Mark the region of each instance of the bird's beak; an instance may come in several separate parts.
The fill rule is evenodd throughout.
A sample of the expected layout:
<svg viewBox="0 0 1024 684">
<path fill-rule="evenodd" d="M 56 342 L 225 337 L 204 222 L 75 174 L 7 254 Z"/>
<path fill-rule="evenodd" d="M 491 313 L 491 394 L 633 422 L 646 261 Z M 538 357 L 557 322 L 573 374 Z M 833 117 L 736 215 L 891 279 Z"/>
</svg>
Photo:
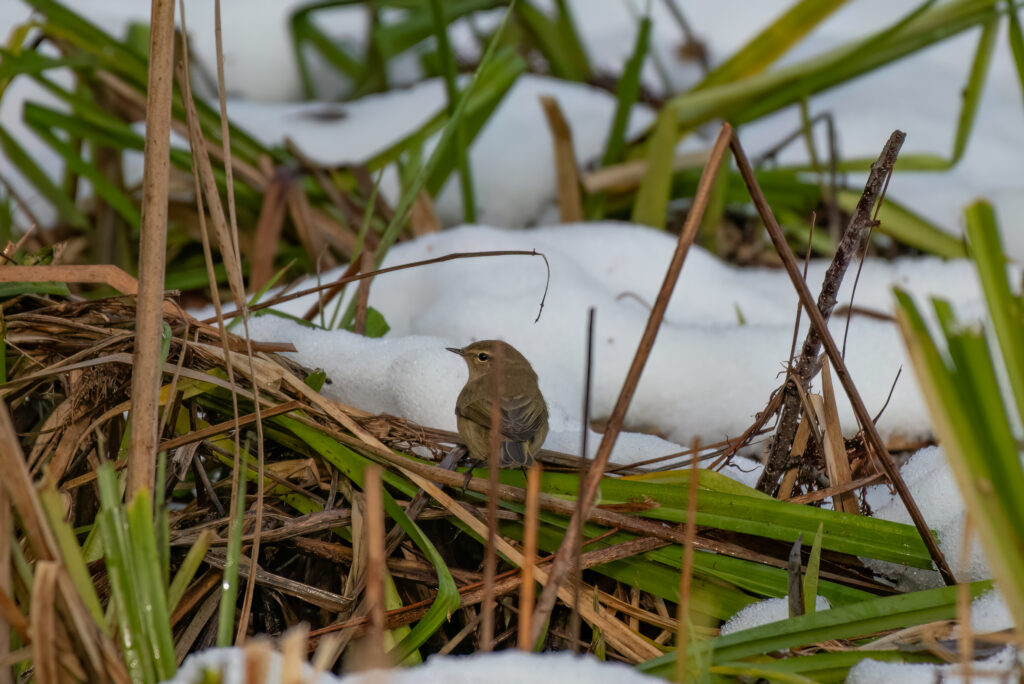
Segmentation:
<svg viewBox="0 0 1024 684">
<path fill-rule="evenodd" d="M 446 349 L 451 352 L 464 357 L 464 353 L 462 349 L 458 348 L 447 347 Z"/>
</svg>

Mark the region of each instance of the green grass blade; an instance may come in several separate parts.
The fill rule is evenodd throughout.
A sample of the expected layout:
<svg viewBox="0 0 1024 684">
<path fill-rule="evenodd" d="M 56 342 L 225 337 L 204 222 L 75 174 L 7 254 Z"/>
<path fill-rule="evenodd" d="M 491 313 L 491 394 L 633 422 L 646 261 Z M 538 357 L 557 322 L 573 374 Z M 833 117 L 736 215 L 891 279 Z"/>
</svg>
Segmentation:
<svg viewBox="0 0 1024 684">
<path fill-rule="evenodd" d="M 411 631 L 388 655 L 397 663 L 408 657 L 448 621 L 448 616 L 460 606 L 460 598 L 458 589 L 444 559 L 430 540 L 409 517 L 386 489 L 382 490 L 385 511 L 406 533 L 412 543 L 420 549 L 437 574 L 438 592 L 430 609 L 416 624 Z M 274 417 L 273 422 L 284 427 L 307 444 L 358 486 L 362 486 L 364 468 L 370 461 L 332 438 L 295 420 L 284 417 Z M 385 484 L 395 487 L 408 497 L 419 489 L 407 480 L 385 470 L 382 474 Z"/>
<path fill-rule="evenodd" d="M 1019 83 L 1022 90 L 1022 95 L 1024 95 L 1024 32 L 1022 28 L 1019 13 L 1018 3 L 1014 0 L 1009 0 L 1008 23 L 1008 40 L 1016 69 Z"/>
<path fill-rule="evenodd" d="M 623 70 L 616 87 L 616 109 L 605 144 L 601 165 L 608 166 L 621 161 L 625 147 L 625 138 L 631 112 L 639 97 L 642 68 L 648 54 L 650 37 L 653 25 L 650 17 L 646 15 L 640 20 L 632 53 Z M 604 217 L 605 193 L 588 198 L 587 204 L 587 216 L 592 220 Z"/>
<path fill-rule="evenodd" d="M 25 0 L 27 4 L 46 17 L 46 23 L 43 27 L 44 32 L 60 36 L 94 56 L 97 61 L 105 67 L 125 78 L 133 85 L 144 88 L 147 78 L 147 66 L 145 55 L 138 53 L 120 41 L 114 39 L 101 29 L 56 0 Z"/>
<path fill-rule="evenodd" d="M 745 45 L 707 75 L 693 90 L 698 90 L 748 77 L 766 69 L 777 59 L 805 37 L 808 33 L 840 7 L 845 4 L 846 0 L 799 0 Z"/>
<path fill-rule="evenodd" d="M 516 16 L 519 22 L 548 63 L 553 76 L 571 81 L 587 81 L 590 76 L 590 69 L 587 58 L 569 15 L 564 0 L 556 0 L 558 17 L 551 18 L 526 0 L 521 0 L 516 7 Z"/>
<path fill-rule="evenodd" d="M 819 576 L 823 534 L 824 524 L 820 523 L 814 538 L 803 581 L 804 593 L 804 604 L 805 613 L 813 613 L 816 609 L 816 598 L 818 594 Z"/>
<path fill-rule="evenodd" d="M 103 462 L 97 472 L 101 501 L 101 508 L 97 518 L 102 538 L 105 563 L 110 581 L 112 599 L 125 662 L 134 682 L 152 683 L 158 682 L 155 662 L 143 616 L 141 603 L 138 594 L 141 588 L 136 581 L 138 574 L 134 567 L 134 557 L 118 481 L 111 462 Z"/>
<path fill-rule="evenodd" d="M 675 114 L 667 108 L 659 115 L 653 134 L 649 140 L 646 154 L 647 168 L 637 194 L 632 213 L 632 222 L 665 229 L 667 208 L 673 173 L 672 167 L 677 136 L 677 120 Z"/>
<path fill-rule="evenodd" d="M 999 19 L 998 15 L 984 23 L 972 64 L 967 83 L 963 90 L 963 101 L 956 130 L 950 164 L 955 165 L 962 157 L 966 149 L 980 103 L 990 66 L 999 26 Z"/>
<path fill-rule="evenodd" d="M 759 118 L 809 96 L 850 80 L 989 20 L 998 15 L 997 0 L 959 0 L 938 4 L 930 0 L 890 27 L 864 39 L 859 39 L 793 65 L 761 73 L 736 82 L 723 84 L 683 94 L 672 99 L 667 106 L 677 113 L 680 129 L 691 129 L 717 118 L 725 118 L 737 124 Z"/>
<path fill-rule="evenodd" d="M 38 165 L 24 149 L 4 128 L 0 126 L 0 148 L 11 164 L 56 210 L 60 220 L 65 222 L 76 228 L 85 229 L 89 227 L 89 221 L 85 214 L 79 210 L 75 204 L 49 177 Z"/>
<path fill-rule="evenodd" d="M 40 491 L 40 501 L 50 527 L 54 533 L 63 563 L 75 587 L 85 606 L 101 629 L 106 629 L 104 614 L 82 552 L 71 526 L 64 518 L 64 507 L 62 499 L 51 483 Z"/>
<path fill-rule="evenodd" d="M 971 256 L 975 263 L 1006 369 L 1019 417 L 1024 425 L 1024 326 L 1021 322 L 1022 309 L 1020 300 L 1011 293 L 1006 271 L 1006 258 L 1001 245 L 995 214 L 991 206 L 985 202 L 975 202 L 965 209 L 966 227 Z"/>
<path fill-rule="evenodd" d="M 880 225 L 875 229 L 880 233 L 888 235 L 901 243 L 944 258 L 961 258 L 966 256 L 966 249 L 961 239 L 942 230 L 914 212 L 892 199 L 887 197 L 884 201 L 879 212 Z M 860 193 L 842 189 L 837 195 L 837 202 L 840 208 L 848 212 L 852 212 L 860 198 Z"/>
<path fill-rule="evenodd" d="M 624 68 L 616 88 L 616 109 L 607 138 L 601 162 L 602 166 L 607 166 L 621 161 L 625 145 L 625 137 L 631 112 L 639 97 L 642 68 L 648 54 L 650 38 L 653 24 L 649 16 L 645 16 L 640 20 L 632 53 Z"/>
<path fill-rule="evenodd" d="M 842 652 L 829 653 L 825 652 L 779 659 L 766 662 L 760 660 L 755 667 L 759 670 L 758 676 L 768 681 L 788 681 L 781 679 L 789 674 L 809 678 L 803 681 L 824 682 L 844 682 L 851 667 L 866 659 L 897 663 L 944 663 L 941 659 L 927 652 L 911 652 L 899 650 L 880 650 L 872 651 L 854 650 Z M 708 670 L 714 674 L 723 674 L 733 668 L 751 667 L 750 662 L 736 661 L 713 666 Z"/>
<path fill-rule="evenodd" d="M 459 93 L 456 81 L 457 75 L 454 54 L 450 46 L 444 8 L 441 0 L 429 0 L 434 26 L 435 38 L 448 100 L 448 115 L 453 117 L 459 98 Z M 475 195 L 463 124 L 459 122 L 456 127 L 454 144 L 456 163 L 458 169 L 462 199 L 464 221 L 468 223 L 476 223 Z"/>
<path fill-rule="evenodd" d="M 712 653 L 713 662 L 717 664 L 783 649 L 818 643 L 834 639 L 847 639 L 956 617 L 957 586 L 936 589 L 874 599 L 788 619 L 729 634 L 702 644 L 701 650 Z M 676 654 L 672 652 L 637 666 L 643 672 L 663 676 L 671 676 L 676 662 Z M 969 584 L 969 590 L 972 598 L 992 589 L 992 582 L 986 581 Z"/>
<path fill-rule="evenodd" d="M 646 554 L 601 564 L 593 567 L 593 571 L 673 602 L 679 602 L 679 568 L 681 564 L 681 548 L 678 544 L 658 550 L 663 554 Z M 693 612 L 717 620 L 727 619 L 757 599 L 740 589 L 723 584 L 718 577 L 700 573 L 695 566 L 690 607 Z M 538 547 L 545 551 L 556 552 L 564 536 L 567 520 L 543 513 L 542 520 L 546 523 L 538 527 Z M 632 539 L 632 535 L 619 534 L 588 545 L 587 550 L 603 548 Z M 501 534 L 518 540 L 522 538 L 523 531 L 521 523 L 501 525 Z M 607 531 L 602 528 L 589 525 L 584 535 L 590 539 Z M 658 562 L 665 557 L 673 558 L 674 563 Z"/>
<path fill-rule="evenodd" d="M 60 58 L 49 57 L 34 50 L 25 50 L 19 53 L 0 47 L 0 84 L 16 76 L 26 76 L 39 74 L 52 69 L 67 67 L 74 69 L 94 64 L 94 60 L 86 55 L 76 55 Z M 4 89 L 0 88 L 0 96 Z"/>
<path fill-rule="evenodd" d="M 221 586 L 222 590 L 218 613 L 218 622 L 217 643 L 218 647 L 228 647 L 233 643 L 235 631 L 234 626 L 236 602 L 239 585 L 239 575 L 246 489 L 247 473 L 239 474 L 240 482 L 238 493 L 239 500 L 235 506 L 229 529 L 229 539 L 226 550 L 226 557 Z M 230 447 L 233 452 L 233 442 Z"/>
<path fill-rule="evenodd" d="M 436 196 L 458 164 L 457 143 L 461 134 L 467 150 L 520 75 L 526 72 L 527 64 L 512 48 L 503 49 L 496 53 L 493 60 L 481 75 L 479 85 L 475 81 L 467 87 L 474 88 L 479 96 L 477 112 L 466 112 L 461 116 L 451 115 L 448 122 L 455 122 L 453 128 L 446 127 L 435 149 L 431 154 L 423 168 L 426 175 L 425 187 L 431 195 Z M 406 192 L 419 187 L 419 180 L 413 180 Z"/>
<path fill-rule="evenodd" d="M 313 49 L 329 64 L 339 72 L 355 82 L 362 80 L 364 70 L 361 64 L 347 53 L 339 44 L 324 33 L 316 24 L 311 15 L 322 9 L 350 4 L 354 4 L 354 0 L 345 2 L 324 2 L 305 5 L 292 14 L 289 21 L 293 50 L 297 63 L 305 97 L 309 99 L 317 99 L 317 92 L 308 60 L 309 48 Z"/>
<path fill-rule="evenodd" d="M 449 117 L 438 142 L 421 171 L 403 192 L 398 202 L 391 220 L 381 236 L 374 254 L 374 266 L 379 268 L 390 248 L 398 237 L 408 218 L 416 198 L 425 187 L 436 193 L 454 163 L 450 152 L 456 131 L 461 123 L 467 107 L 478 87 L 491 91 L 497 89 L 499 96 L 493 99 L 492 110 L 526 64 L 514 54 L 500 61 L 501 71 L 507 78 L 495 84 L 481 77 L 496 60 L 497 48 L 510 14 L 515 9 L 515 0 L 512 0 L 471 81 L 463 91 L 453 114 Z M 474 126 L 467 126 L 467 141 L 475 135 L 472 131 Z M 354 312 L 355 302 L 354 298 L 348 310 Z M 345 319 L 351 318 L 347 310 Z M 482 119 L 477 130 L 484 124 Z"/>
<path fill-rule="evenodd" d="M 160 566 L 156 535 L 154 531 L 154 517 L 149 492 L 144 488 L 136 491 L 131 502 L 126 507 L 128 522 L 128 532 L 131 542 L 130 550 L 134 558 L 134 581 L 141 600 L 142 618 L 144 629 L 147 634 L 157 676 L 162 681 L 172 678 L 176 671 L 174 645 L 170 627 L 170 614 L 167 607 L 167 589 Z"/>
<path fill-rule="evenodd" d="M 816 535 L 819 525 L 823 523 L 823 548 L 923 568 L 931 568 L 931 558 L 913 526 L 780 501 L 769 497 L 736 495 L 710 491 L 701 491 L 697 509 L 697 525 L 762 536 L 792 544 L 800 535 L 810 539 Z M 658 506 L 639 512 L 640 517 L 678 523 L 685 521 L 688 495 L 684 489 L 676 486 L 611 478 L 605 478 L 601 484 L 602 502 L 610 504 L 643 501 L 657 502 Z M 542 480 L 542 491 L 573 501 L 578 490 L 575 476 L 558 473 L 545 473 Z M 502 483 L 522 486 L 523 475 L 516 472 L 501 472 Z"/>
<path fill-rule="evenodd" d="M 202 563 L 205 556 L 211 545 L 214 535 L 211 530 L 203 530 L 196 541 L 192 545 L 178 569 L 168 589 L 167 600 L 168 609 L 172 612 L 177 606 Z"/>
<path fill-rule="evenodd" d="M 383 22 L 373 28 L 372 40 L 379 53 L 378 58 L 386 61 L 419 44 L 433 33 L 433 21 L 428 8 L 424 3 L 417 1 L 406 5 L 405 15 L 401 20 L 393 22 Z M 487 10 L 509 5 L 508 1 L 496 0 L 445 0 L 445 14 L 449 23 L 476 11 Z M 375 2 L 374 7 L 384 8 L 387 3 Z"/>
<path fill-rule="evenodd" d="M 50 129 L 37 126 L 31 126 L 35 133 L 60 156 L 69 169 L 90 181 L 96 193 L 114 209 L 130 225 L 137 228 L 141 223 L 140 213 L 129 196 L 114 184 L 93 164 L 82 159 L 71 144 L 59 139 Z M 27 114 L 32 105 L 28 104 L 25 109 Z"/>
<path fill-rule="evenodd" d="M 896 289 L 897 319 L 936 432 L 957 482 L 994 574 L 1006 599 L 1008 608 L 1016 623 L 1024 625 L 1024 560 L 1020 538 L 1011 516 L 1019 516 L 1020 507 L 1018 486 L 1021 478 L 1018 452 L 1012 439 L 1007 444 L 989 432 L 995 415 L 979 416 L 980 406 L 986 400 L 977 396 L 979 389 L 984 390 L 991 382 L 975 376 L 979 367 L 992 365 L 978 330 L 951 334 L 949 320 L 944 321 L 950 346 L 950 362 L 940 353 L 922 316 L 908 295 Z M 936 310 L 941 319 L 952 317 L 940 307 Z M 1007 481 L 1005 473 L 1014 468 L 1019 471 Z M 968 363 L 964 361 L 967 354 L 979 356 Z M 970 337 L 975 338 L 972 350 Z"/>
</svg>

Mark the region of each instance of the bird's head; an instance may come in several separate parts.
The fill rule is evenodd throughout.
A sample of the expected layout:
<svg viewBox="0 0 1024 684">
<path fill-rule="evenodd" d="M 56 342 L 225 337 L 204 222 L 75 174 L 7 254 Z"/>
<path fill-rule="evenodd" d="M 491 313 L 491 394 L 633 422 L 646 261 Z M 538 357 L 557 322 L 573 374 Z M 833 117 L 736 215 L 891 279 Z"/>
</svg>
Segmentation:
<svg viewBox="0 0 1024 684">
<path fill-rule="evenodd" d="M 526 358 L 512 346 L 500 340 L 484 340 L 473 343 L 462 348 L 445 348 L 449 351 L 459 355 L 464 359 L 468 367 L 471 380 L 488 373 L 495 368 L 496 364 L 500 363 L 505 374 L 518 369 L 527 370 L 532 374 L 533 370 Z"/>
</svg>

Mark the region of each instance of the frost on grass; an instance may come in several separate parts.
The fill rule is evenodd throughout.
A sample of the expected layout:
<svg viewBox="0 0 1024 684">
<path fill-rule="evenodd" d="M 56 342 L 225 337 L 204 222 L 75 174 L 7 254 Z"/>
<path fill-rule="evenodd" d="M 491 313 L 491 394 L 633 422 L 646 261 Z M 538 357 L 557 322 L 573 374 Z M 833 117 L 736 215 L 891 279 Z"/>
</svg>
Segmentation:
<svg viewBox="0 0 1024 684">
<path fill-rule="evenodd" d="M 972 662 L 969 676 L 964 676 L 960 663 L 940 666 L 928 664 L 909 664 L 889 663 L 866 659 L 851 668 L 846 680 L 847 684 L 933 684 L 938 681 L 947 684 L 959 684 L 969 682 L 976 684 L 1003 684 L 1007 682 L 1020 681 L 1022 666 L 1020 658 L 1020 651 L 1013 647 L 1006 647 L 990 658 Z"/>
<path fill-rule="evenodd" d="M 739 611 L 722 625 L 720 633 L 724 635 L 758 627 L 763 625 L 782 621 L 789 618 L 789 607 L 788 598 L 774 598 L 763 600 L 749 605 Z M 826 598 L 818 595 L 815 602 L 815 611 L 829 610 L 831 606 Z"/>
</svg>

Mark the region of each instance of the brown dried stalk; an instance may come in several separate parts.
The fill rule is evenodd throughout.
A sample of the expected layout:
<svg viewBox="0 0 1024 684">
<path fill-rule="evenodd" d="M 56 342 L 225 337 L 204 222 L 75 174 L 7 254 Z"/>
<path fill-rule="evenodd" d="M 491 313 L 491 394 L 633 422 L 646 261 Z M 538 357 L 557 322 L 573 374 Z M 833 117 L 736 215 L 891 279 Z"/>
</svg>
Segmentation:
<svg viewBox="0 0 1024 684">
<path fill-rule="evenodd" d="M 135 331 L 137 343 L 134 352 L 131 395 L 133 400 L 131 415 L 132 427 L 128 455 L 127 491 L 129 496 L 142 487 L 152 490 L 155 476 L 158 414 L 158 397 L 161 381 L 160 339 L 162 328 L 169 179 L 170 175 L 170 127 L 172 115 L 174 33 L 174 0 L 152 0 L 146 110 L 145 159 L 142 195 L 139 270 L 140 277 Z"/>
<path fill-rule="evenodd" d="M 688 215 L 660 291 L 652 309 L 644 332 L 593 462 L 581 487 L 581 494 L 558 552 L 536 610 L 531 628 L 531 638 L 538 638 L 554 606 L 556 597 L 569 569 L 583 522 L 589 515 L 598 487 L 644 367 L 656 337 L 689 248 L 695 238 L 710 197 L 712 187 L 732 135 L 732 127 L 726 122 L 722 127 L 714 144 L 709 162 L 701 176 L 691 209 Z"/>
<path fill-rule="evenodd" d="M 878 158 L 872 165 L 865 188 L 828 269 L 818 297 L 816 308 L 823 320 L 827 321 L 835 306 L 843 277 L 852 259 L 858 252 L 873 223 L 872 210 L 881 196 L 887 179 L 891 173 L 906 135 L 898 130 L 893 132 Z M 800 413 L 799 392 L 791 383 L 797 383 L 805 392 L 811 380 L 818 371 L 818 356 L 822 347 L 821 333 L 812 325 L 805 336 L 800 355 L 787 379 L 783 394 L 781 415 L 765 468 L 758 482 L 758 490 L 773 493 L 783 472 L 789 467 L 789 456 Z"/>
<path fill-rule="evenodd" d="M 579 175 L 573 144 L 571 129 L 556 99 L 552 96 L 544 95 L 539 98 L 553 141 L 553 149 L 555 162 L 557 195 L 561 222 L 566 223 L 577 222 L 583 220 L 583 214 Z"/>
<path fill-rule="evenodd" d="M 734 138 L 731 145 L 735 160 L 752 199 L 793 283 L 799 297 L 824 348 L 849 399 L 863 431 L 868 448 L 875 453 L 905 506 L 944 581 L 949 585 L 956 584 L 956 579 L 901 475 L 878 432 L 854 384 L 840 352 L 828 328 L 824 315 L 815 303 L 812 295 L 801 275 L 799 266 L 765 198 L 739 140 Z"/>
</svg>

